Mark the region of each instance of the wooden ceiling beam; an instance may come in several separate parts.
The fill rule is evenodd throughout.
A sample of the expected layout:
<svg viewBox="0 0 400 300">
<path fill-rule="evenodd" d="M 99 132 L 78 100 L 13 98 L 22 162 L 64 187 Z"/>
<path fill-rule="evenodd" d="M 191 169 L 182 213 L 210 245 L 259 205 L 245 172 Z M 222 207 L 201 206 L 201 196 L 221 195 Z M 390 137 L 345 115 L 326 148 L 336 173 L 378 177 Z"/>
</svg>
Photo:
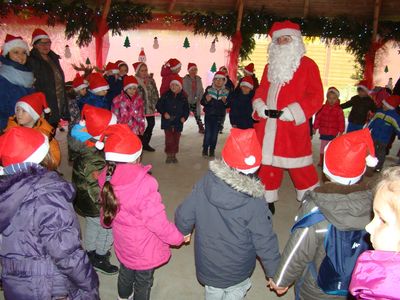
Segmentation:
<svg viewBox="0 0 400 300">
<path fill-rule="evenodd" d="M 304 5 L 303 16 L 304 18 L 308 18 L 309 14 L 310 0 L 304 0 Z"/>
<path fill-rule="evenodd" d="M 375 0 L 374 13 L 373 23 L 373 27 L 372 42 L 375 42 L 377 38 L 378 30 L 379 19 L 380 11 L 382 3 L 383 0 Z"/>
<path fill-rule="evenodd" d="M 176 2 L 176 0 L 170 0 L 169 7 L 168 6 L 168 11 L 170 14 L 173 10 L 175 6 Z"/>
</svg>

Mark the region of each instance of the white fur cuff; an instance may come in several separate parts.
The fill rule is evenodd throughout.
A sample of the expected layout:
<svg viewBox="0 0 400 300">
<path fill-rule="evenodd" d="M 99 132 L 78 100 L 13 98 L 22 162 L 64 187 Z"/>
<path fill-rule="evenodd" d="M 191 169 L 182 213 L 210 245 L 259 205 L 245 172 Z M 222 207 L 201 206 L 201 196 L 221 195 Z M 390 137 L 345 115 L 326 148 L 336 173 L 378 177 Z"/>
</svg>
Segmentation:
<svg viewBox="0 0 400 300">
<path fill-rule="evenodd" d="M 295 102 L 288 105 L 288 108 L 292 114 L 294 118 L 296 125 L 300 125 L 306 122 L 306 117 L 302 108 L 298 102 Z"/>
</svg>

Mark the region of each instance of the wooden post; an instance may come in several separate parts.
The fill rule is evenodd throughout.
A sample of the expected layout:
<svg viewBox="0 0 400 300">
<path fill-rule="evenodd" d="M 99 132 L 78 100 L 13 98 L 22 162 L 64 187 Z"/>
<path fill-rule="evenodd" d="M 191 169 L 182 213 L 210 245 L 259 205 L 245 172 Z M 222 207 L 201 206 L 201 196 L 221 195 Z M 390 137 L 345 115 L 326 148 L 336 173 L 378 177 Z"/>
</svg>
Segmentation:
<svg viewBox="0 0 400 300">
<path fill-rule="evenodd" d="M 244 0 L 238 0 L 237 3 L 238 13 L 237 17 L 236 32 L 240 31 L 242 21 L 244 5 Z"/>
<path fill-rule="evenodd" d="M 108 34 L 107 17 L 109 13 L 111 4 L 111 0 L 106 0 L 104 4 L 101 17 L 97 24 L 97 32 L 94 33 L 95 40 L 96 60 L 96 65 L 101 69 L 103 66 L 104 61 L 103 61 L 107 55 L 109 45 L 106 49 L 106 53 L 103 53 L 104 39 L 106 34 Z M 108 36 L 106 36 L 106 40 L 108 44 Z"/>
<path fill-rule="evenodd" d="M 376 42 L 377 37 L 379 20 L 380 10 L 382 2 L 382 0 L 375 0 L 374 14 L 373 25 L 372 43 Z"/>
<path fill-rule="evenodd" d="M 304 5 L 303 16 L 304 18 L 308 18 L 309 12 L 310 0 L 304 0 Z"/>
</svg>

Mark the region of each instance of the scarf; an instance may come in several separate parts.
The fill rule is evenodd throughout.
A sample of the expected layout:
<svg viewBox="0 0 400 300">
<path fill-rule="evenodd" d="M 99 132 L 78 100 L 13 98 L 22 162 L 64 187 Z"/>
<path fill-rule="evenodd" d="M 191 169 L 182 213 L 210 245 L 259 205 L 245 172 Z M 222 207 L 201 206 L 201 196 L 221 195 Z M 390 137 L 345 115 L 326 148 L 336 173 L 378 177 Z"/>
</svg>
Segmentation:
<svg viewBox="0 0 400 300">
<path fill-rule="evenodd" d="M 11 83 L 15 85 L 22 86 L 26 88 L 32 88 L 34 81 L 34 76 L 32 72 L 25 66 L 10 60 L 0 55 L 0 63 L 1 61 L 0 70 L 0 76 L 4 77 L 7 80 Z"/>
</svg>

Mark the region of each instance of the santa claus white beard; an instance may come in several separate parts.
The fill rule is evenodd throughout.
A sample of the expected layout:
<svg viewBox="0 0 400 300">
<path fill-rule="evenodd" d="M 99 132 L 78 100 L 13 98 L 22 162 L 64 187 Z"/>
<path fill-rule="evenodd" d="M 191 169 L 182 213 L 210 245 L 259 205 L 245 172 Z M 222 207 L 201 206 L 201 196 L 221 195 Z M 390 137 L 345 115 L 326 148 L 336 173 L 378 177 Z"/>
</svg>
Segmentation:
<svg viewBox="0 0 400 300">
<path fill-rule="evenodd" d="M 287 83 L 292 79 L 295 72 L 299 67 L 301 58 L 303 57 L 306 51 L 304 44 L 301 38 L 296 37 L 292 37 L 292 40 L 289 44 L 279 45 L 273 42 L 269 44 L 268 51 L 269 56 L 268 59 L 268 78 L 269 82 L 274 83 L 278 83 L 283 84 Z"/>
</svg>

